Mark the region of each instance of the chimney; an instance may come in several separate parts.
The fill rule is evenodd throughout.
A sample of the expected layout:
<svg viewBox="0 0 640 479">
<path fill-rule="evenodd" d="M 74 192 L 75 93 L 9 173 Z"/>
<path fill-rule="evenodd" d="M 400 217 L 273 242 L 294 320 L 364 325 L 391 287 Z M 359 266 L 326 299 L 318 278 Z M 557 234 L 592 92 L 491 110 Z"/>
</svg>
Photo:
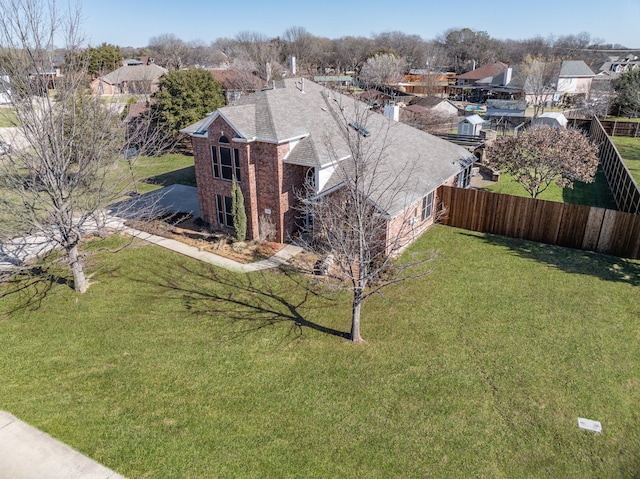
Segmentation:
<svg viewBox="0 0 640 479">
<path fill-rule="evenodd" d="M 296 58 L 295 56 L 291 56 L 290 59 L 290 67 L 291 73 L 292 75 L 296 75 Z"/>
<path fill-rule="evenodd" d="M 508 86 L 512 79 L 512 69 L 513 68 L 509 67 L 504 71 L 503 84 L 504 86 Z"/>
<path fill-rule="evenodd" d="M 384 107 L 384 117 L 390 120 L 397 121 L 399 121 L 399 106 L 394 104 L 389 104 Z"/>
</svg>

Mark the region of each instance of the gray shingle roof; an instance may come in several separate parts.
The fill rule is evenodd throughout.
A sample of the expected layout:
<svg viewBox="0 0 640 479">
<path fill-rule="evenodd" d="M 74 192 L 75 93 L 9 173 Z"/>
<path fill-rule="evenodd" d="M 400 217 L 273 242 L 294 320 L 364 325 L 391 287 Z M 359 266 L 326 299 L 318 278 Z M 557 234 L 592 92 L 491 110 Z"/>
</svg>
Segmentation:
<svg viewBox="0 0 640 479">
<path fill-rule="evenodd" d="M 389 215 L 394 216 L 403 211 L 409 200 L 416 201 L 454 176 L 466 165 L 474 160 L 473 155 L 463 148 L 399 122 L 394 122 L 377 113 L 371 112 L 366 104 L 311 82 L 290 79 L 281 83 L 279 88 L 264 90 L 241 98 L 236 105 L 221 108 L 204 120 L 181 131 L 192 134 L 205 130 L 215 117 L 222 116 L 245 141 L 259 141 L 279 144 L 289 142 L 294 145 L 284 162 L 308 166 L 327 167 L 350 157 L 351 149 L 347 141 L 348 135 L 358 137 L 356 130 L 347 126 L 348 122 L 366 123 L 370 136 L 359 138 L 364 148 L 373 156 L 380 155 L 379 173 L 366 194 Z M 388 189 L 382 184 L 386 181 L 400 181 L 403 185 L 402 195 L 390 198 Z M 340 184 L 334 175 L 328 184 L 333 186 Z"/>
<path fill-rule="evenodd" d="M 101 79 L 106 82 L 113 85 L 117 85 L 127 81 L 127 82 L 140 81 L 155 81 L 169 70 L 154 64 L 147 65 L 123 66 L 106 75 L 102 76 Z"/>
<path fill-rule="evenodd" d="M 563 61 L 560 71 L 559 77 L 591 77 L 595 76 L 594 72 L 590 69 L 584 61 L 579 60 L 577 61 Z"/>
</svg>

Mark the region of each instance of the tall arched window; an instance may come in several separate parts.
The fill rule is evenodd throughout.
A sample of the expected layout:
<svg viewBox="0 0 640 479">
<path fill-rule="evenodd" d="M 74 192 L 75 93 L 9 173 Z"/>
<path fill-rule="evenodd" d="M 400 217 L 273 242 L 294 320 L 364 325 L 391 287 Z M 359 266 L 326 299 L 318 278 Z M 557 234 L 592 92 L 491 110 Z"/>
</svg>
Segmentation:
<svg viewBox="0 0 640 479">
<path fill-rule="evenodd" d="M 213 173 L 215 178 L 219 178 L 227 180 L 232 180 L 234 175 L 237 182 L 241 181 L 241 171 L 239 157 L 239 149 L 231 149 L 229 139 L 223 135 L 218 139 L 219 147 L 213 146 L 211 147 L 212 153 Z"/>
</svg>

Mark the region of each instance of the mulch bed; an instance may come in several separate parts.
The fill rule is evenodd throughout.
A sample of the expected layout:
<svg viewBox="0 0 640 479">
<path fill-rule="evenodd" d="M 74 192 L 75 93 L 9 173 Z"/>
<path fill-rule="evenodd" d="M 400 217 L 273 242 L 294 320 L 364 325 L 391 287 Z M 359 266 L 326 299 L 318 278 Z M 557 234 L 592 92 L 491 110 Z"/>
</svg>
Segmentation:
<svg viewBox="0 0 640 479">
<path fill-rule="evenodd" d="M 204 251 L 210 252 L 245 264 L 269 258 L 285 246 L 284 244 L 266 241 L 260 242 L 251 241 L 245 242 L 237 242 L 229 235 L 225 233 L 208 231 L 199 218 L 195 218 L 190 215 L 173 215 L 173 216 L 144 221 L 132 220 L 127 222 L 127 226 L 155 235 L 179 241 Z"/>
</svg>

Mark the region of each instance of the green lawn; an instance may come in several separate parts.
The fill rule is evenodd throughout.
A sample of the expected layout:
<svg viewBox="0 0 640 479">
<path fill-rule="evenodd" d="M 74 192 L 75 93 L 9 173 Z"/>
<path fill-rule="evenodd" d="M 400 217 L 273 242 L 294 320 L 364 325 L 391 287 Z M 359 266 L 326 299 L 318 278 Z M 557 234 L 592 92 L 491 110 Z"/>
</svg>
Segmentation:
<svg viewBox="0 0 640 479">
<path fill-rule="evenodd" d="M 640 185 L 640 138 L 623 137 L 617 136 L 611 138 L 636 182 L 636 184 Z"/>
<path fill-rule="evenodd" d="M 608 117 L 602 119 L 608 121 L 612 121 L 631 122 L 640 122 L 640 118 L 621 117 L 611 116 L 606 116 Z"/>
<path fill-rule="evenodd" d="M 11 108 L 6 107 L 2 107 L 0 110 L 0 128 L 16 127 L 18 123 L 17 117 L 14 110 Z"/>
<path fill-rule="evenodd" d="M 616 205 L 608 187 L 603 173 L 598 172 L 593 183 L 574 182 L 574 189 L 562 188 L 553 183 L 544 192 L 540 194 L 538 198 L 544 200 L 586 205 L 612 209 L 616 209 Z M 483 189 L 491 192 L 529 197 L 529 195 L 521 185 L 512 179 L 510 175 L 502 173 L 498 182 L 484 188 Z"/>
<path fill-rule="evenodd" d="M 354 346 L 339 336 L 349 329 L 350 304 L 347 296 L 327 297 L 307 293 L 306 278 L 274 272 L 245 276 L 228 273 L 156 247 L 131 248 L 117 254 L 100 253 L 93 259 L 94 284 L 85 295 L 77 295 L 54 276 L 51 287 L 1 299 L 0 312 L 23 306 L 11 315 L 0 315 L 0 407 L 131 478 L 261 477 L 422 478 L 635 477 L 640 466 L 640 336 L 638 332 L 640 262 L 441 227 L 433 227 L 402 258 L 413 261 L 435 247 L 439 252 L 432 275 L 387 290 L 384 297 L 374 297 L 363 309 L 363 334 L 368 343 Z M 602 421 L 604 434 L 597 435 L 578 429 L 578 416 Z"/>
<path fill-rule="evenodd" d="M 160 157 L 140 157 L 135 159 L 134 166 L 136 177 L 142 179 L 142 183 L 139 187 L 140 193 L 145 193 L 166 186 L 173 184 L 183 184 L 189 186 L 196 186 L 195 176 L 194 161 L 193 156 L 178 154 L 168 154 Z"/>
</svg>

